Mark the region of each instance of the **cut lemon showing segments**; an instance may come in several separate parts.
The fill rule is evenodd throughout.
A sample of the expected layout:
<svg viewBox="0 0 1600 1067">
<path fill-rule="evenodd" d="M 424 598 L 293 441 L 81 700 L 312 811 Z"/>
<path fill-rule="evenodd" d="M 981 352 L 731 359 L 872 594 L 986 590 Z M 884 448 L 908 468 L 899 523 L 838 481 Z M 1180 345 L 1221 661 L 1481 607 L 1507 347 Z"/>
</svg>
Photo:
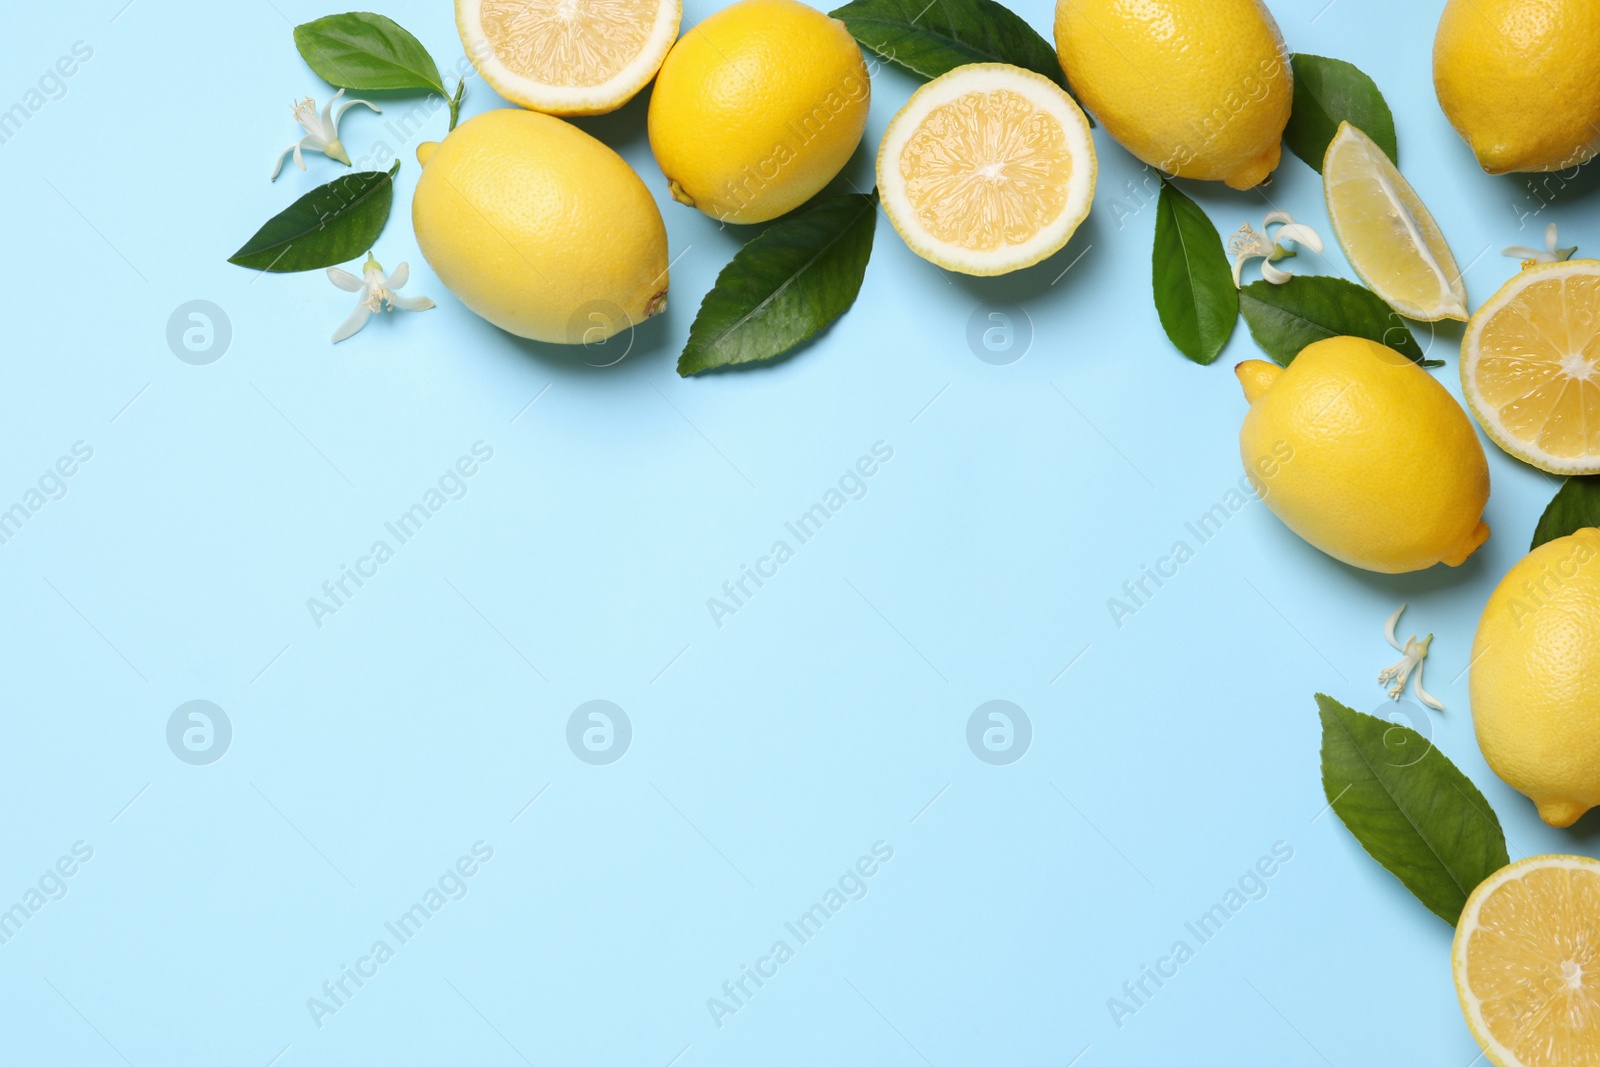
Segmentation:
<svg viewBox="0 0 1600 1067">
<path fill-rule="evenodd" d="M 504 98 L 523 107 L 556 115 L 594 115 L 613 111 L 627 102 L 654 77 L 677 36 L 682 13 L 682 0 L 456 0 L 456 22 L 466 52 L 481 75 Z"/>
<path fill-rule="evenodd" d="M 1087 215 L 1092 202 L 1097 173 L 1097 161 L 1086 116 L 1066 92 L 1042 75 L 1006 64 L 984 63 L 958 67 L 920 87 L 888 125 L 878 156 L 877 175 L 882 207 L 912 251 L 943 268 L 972 275 L 999 275 L 1038 263 L 1063 247 Z"/>
<path fill-rule="evenodd" d="M 1351 265 L 1364 282 L 1395 310 L 1416 321 L 1467 320 L 1466 289 L 1450 249 L 1430 212 L 1380 147 L 1362 131 L 1345 121 L 1326 150 L 1322 169 L 1325 195 L 1334 231 Z"/>
<path fill-rule="evenodd" d="M 1470 1031 L 1496 1067 L 1600 1067 L 1600 861 L 1581 856 L 1546 855 L 1515 862 L 1490 876 L 1472 892 L 1459 919 L 1453 945 L 1452 964 L 1458 995 Z"/>
<path fill-rule="evenodd" d="M 1600 474 L 1600 260 L 1573 260 L 1532 266 L 1510 280 L 1472 316 L 1463 337 L 1461 363 L 1463 396 L 1485 431 L 1504 451 L 1542 470 L 1559 475 Z"/>
</svg>

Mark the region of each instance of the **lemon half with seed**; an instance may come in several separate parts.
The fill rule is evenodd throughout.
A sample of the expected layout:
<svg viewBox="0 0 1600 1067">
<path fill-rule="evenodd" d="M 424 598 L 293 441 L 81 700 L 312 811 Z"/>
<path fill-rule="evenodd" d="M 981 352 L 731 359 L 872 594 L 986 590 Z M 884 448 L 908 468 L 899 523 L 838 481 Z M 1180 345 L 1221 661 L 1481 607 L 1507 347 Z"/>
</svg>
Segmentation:
<svg viewBox="0 0 1600 1067">
<path fill-rule="evenodd" d="M 556 115 L 590 115 L 606 113 L 621 107 L 654 77 L 677 36 L 682 13 L 681 0 L 456 0 L 457 26 L 466 51 L 480 74 L 504 98 L 523 107 Z"/>
<path fill-rule="evenodd" d="M 920 87 L 889 124 L 877 158 L 878 183 L 884 211 L 911 249 L 937 266 L 972 275 L 999 275 L 1038 263 L 1063 247 L 1087 215 L 1096 189 L 1097 163 L 1087 119 L 1067 92 L 1042 75 L 1009 65 L 992 63 L 961 66 Z"/>
<path fill-rule="evenodd" d="M 1600 1063 L 1600 862 L 1583 856 L 1546 855 L 1515 862 L 1490 876 L 1472 892 L 1459 919 L 1453 945 L 1452 964 L 1459 1000 L 1471 1032 L 1495 1067 L 1594 1067 Z"/>
<path fill-rule="evenodd" d="M 1492 439 L 1510 454 L 1547 472 L 1568 476 L 1600 473 L 1600 260 L 1574 260 L 1533 266 L 1513 278 L 1474 314 L 1463 337 L 1461 367 L 1463 394 L 1475 416 Z"/>
<path fill-rule="evenodd" d="M 1418 321 L 1467 320 L 1466 290 L 1451 250 L 1429 211 L 1383 150 L 1365 133 L 1345 121 L 1330 144 L 1323 161 L 1323 182 L 1330 218 L 1339 241 L 1356 273 L 1395 310 Z"/>
</svg>

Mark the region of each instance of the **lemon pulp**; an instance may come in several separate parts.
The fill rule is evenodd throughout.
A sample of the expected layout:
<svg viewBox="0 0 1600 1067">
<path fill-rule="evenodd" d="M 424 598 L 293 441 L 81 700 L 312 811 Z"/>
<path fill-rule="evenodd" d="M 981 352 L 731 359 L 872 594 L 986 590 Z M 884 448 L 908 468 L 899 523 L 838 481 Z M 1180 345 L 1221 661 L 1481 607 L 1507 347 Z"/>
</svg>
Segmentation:
<svg viewBox="0 0 1600 1067">
<path fill-rule="evenodd" d="M 1588 474 L 1600 472 L 1600 262 L 1589 260 L 1545 265 L 1525 271 L 1482 307 L 1469 326 L 1463 345 L 1462 373 L 1465 396 L 1492 438 L 1513 455 L 1555 474 Z"/>
<path fill-rule="evenodd" d="M 483 0 L 481 15 L 484 33 L 499 60 L 514 73 L 546 84 L 566 86 L 590 86 L 600 84 L 617 74 L 640 52 L 649 36 L 658 4 L 653 0 Z"/>
<path fill-rule="evenodd" d="M 1361 278 L 1390 305 L 1408 317 L 1424 321 L 1467 318 L 1465 287 L 1450 249 L 1428 209 L 1382 150 L 1364 132 L 1344 122 L 1326 152 L 1323 167 L 1324 188 L 1331 220 L 1346 255 Z"/>
<path fill-rule="evenodd" d="M 1474 892 L 1461 918 L 1452 955 L 1458 991 L 1470 1029 L 1498 1067 L 1600 1067 L 1600 863 L 1583 857 L 1542 856 L 1514 864 L 1495 874 Z"/>
<path fill-rule="evenodd" d="M 1073 163 L 1061 124 L 1013 90 L 972 91 L 933 109 L 907 142 L 899 160 L 908 199 L 922 225 L 938 239 L 969 249 L 986 251 L 1027 242 L 1058 217 L 1066 204 Z"/>
<path fill-rule="evenodd" d="M 530 109 L 558 115 L 603 114 L 621 106 L 653 78 L 676 37 L 681 15 L 681 0 L 456 0 L 457 27 L 469 58 L 492 87 L 509 101 Z"/>
<path fill-rule="evenodd" d="M 972 64 L 954 69 L 922 86 L 891 121 L 882 141 L 877 166 L 879 189 L 885 213 L 914 252 L 941 267 L 974 275 L 998 275 L 1035 264 L 1062 248 L 1090 210 L 1097 174 L 1097 163 L 1086 117 L 1064 90 L 1038 73 L 1003 64 Z"/>
</svg>

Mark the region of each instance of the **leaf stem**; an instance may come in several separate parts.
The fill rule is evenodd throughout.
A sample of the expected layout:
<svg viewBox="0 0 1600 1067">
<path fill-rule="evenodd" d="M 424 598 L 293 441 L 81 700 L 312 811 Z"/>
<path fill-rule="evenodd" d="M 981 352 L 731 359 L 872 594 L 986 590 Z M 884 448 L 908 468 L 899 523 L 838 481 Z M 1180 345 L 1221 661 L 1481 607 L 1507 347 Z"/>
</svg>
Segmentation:
<svg viewBox="0 0 1600 1067">
<path fill-rule="evenodd" d="M 460 107 L 464 94 L 465 82 L 464 77 L 458 82 L 458 86 L 453 96 L 446 96 L 450 112 L 450 119 L 448 131 L 453 131 L 458 124 Z"/>
</svg>

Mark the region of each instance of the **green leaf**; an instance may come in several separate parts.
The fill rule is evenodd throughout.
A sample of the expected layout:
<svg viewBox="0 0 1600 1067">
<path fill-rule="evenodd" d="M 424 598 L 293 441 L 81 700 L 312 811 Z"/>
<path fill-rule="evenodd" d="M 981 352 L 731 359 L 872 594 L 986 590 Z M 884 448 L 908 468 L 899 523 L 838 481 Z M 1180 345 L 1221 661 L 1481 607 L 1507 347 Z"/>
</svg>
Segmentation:
<svg viewBox="0 0 1600 1067">
<path fill-rule="evenodd" d="M 740 250 L 720 274 L 701 304 L 677 368 L 681 376 L 776 358 L 816 334 L 851 306 L 858 294 L 872 247 L 876 220 L 876 193 L 840 195 L 820 200 L 800 212 L 769 227 Z"/>
<path fill-rule="evenodd" d="M 1231 335 L 1239 315 L 1239 296 L 1232 279 L 1230 266 L 1218 232 L 1202 209 L 1174 186 L 1163 179 L 1157 208 L 1153 262 L 1153 284 L 1157 311 L 1167 334 L 1179 351 L 1196 363 L 1207 365 L 1217 358 Z"/>
<path fill-rule="evenodd" d="M 332 15 L 295 27 L 294 38 L 298 50 L 312 70 L 334 87 L 358 90 L 427 90 L 447 94 L 433 58 L 413 35 L 385 16 L 362 11 Z"/>
<path fill-rule="evenodd" d="M 1385 344 L 1418 363 L 1426 364 L 1425 354 L 1403 319 L 1372 291 L 1345 280 L 1328 276 L 1296 276 L 1282 286 L 1260 281 L 1248 285 L 1240 292 L 1240 308 L 1255 340 L 1275 361 L 1286 367 L 1307 345 L 1335 336 L 1357 336 Z"/>
<path fill-rule="evenodd" d="M 371 250 L 389 218 L 393 197 L 393 178 L 399 168 L 398 160 L 388 172 L 358 172 L 349 174 L 307 193 L 259 229 L 228 261 L 237 265 L 281 273 L 313 270 L 346 262 Z"/>
<path fill-rule="evenodd" d="M 1018 15 L 994 0 L 856 0 L 829 13 L 842 21 L 859 43 L 885 60 L 930 79 L 966 64 L 985 62 L 1006 63 L 1040 73 L 1064 89 L 1069 87 L 1055 49 Z"/>
<path fill-rule="evenodd" d="M 1294 87 L 1291 117 L 1284 135 L 1286 146 L 1320 174 L 1326 151 L 1342 122 L 1346 121 L 1368 134 L 1398 166 L 1398 146 L 1392 112 L 1372 79 L 1352 64 L 1340 60 L 1298 53 L 1292 59 Z"/>
<path fill-rule="evenodd" d="M 1541 517 L 1534 534 L 1530 551 L 1552 540 L 1569 535 L 1585 528 L 1600 527 L 1600 475 L 1567 478 Z"/>
<path fill-rule="evenodd" d="M 1323 730 L 1321 755 L 1323 787 L 1331 807 L 1368 853 L 1398 878 L 1429 909 L 1454 926 L 1471 891 L 1484 879 L 1509 863 L 1503 831 L 1488 801 L 1466 776 L 1414 729 L 1355 711 L 1322 694 L 1316 694 Z"/>
</svg>

